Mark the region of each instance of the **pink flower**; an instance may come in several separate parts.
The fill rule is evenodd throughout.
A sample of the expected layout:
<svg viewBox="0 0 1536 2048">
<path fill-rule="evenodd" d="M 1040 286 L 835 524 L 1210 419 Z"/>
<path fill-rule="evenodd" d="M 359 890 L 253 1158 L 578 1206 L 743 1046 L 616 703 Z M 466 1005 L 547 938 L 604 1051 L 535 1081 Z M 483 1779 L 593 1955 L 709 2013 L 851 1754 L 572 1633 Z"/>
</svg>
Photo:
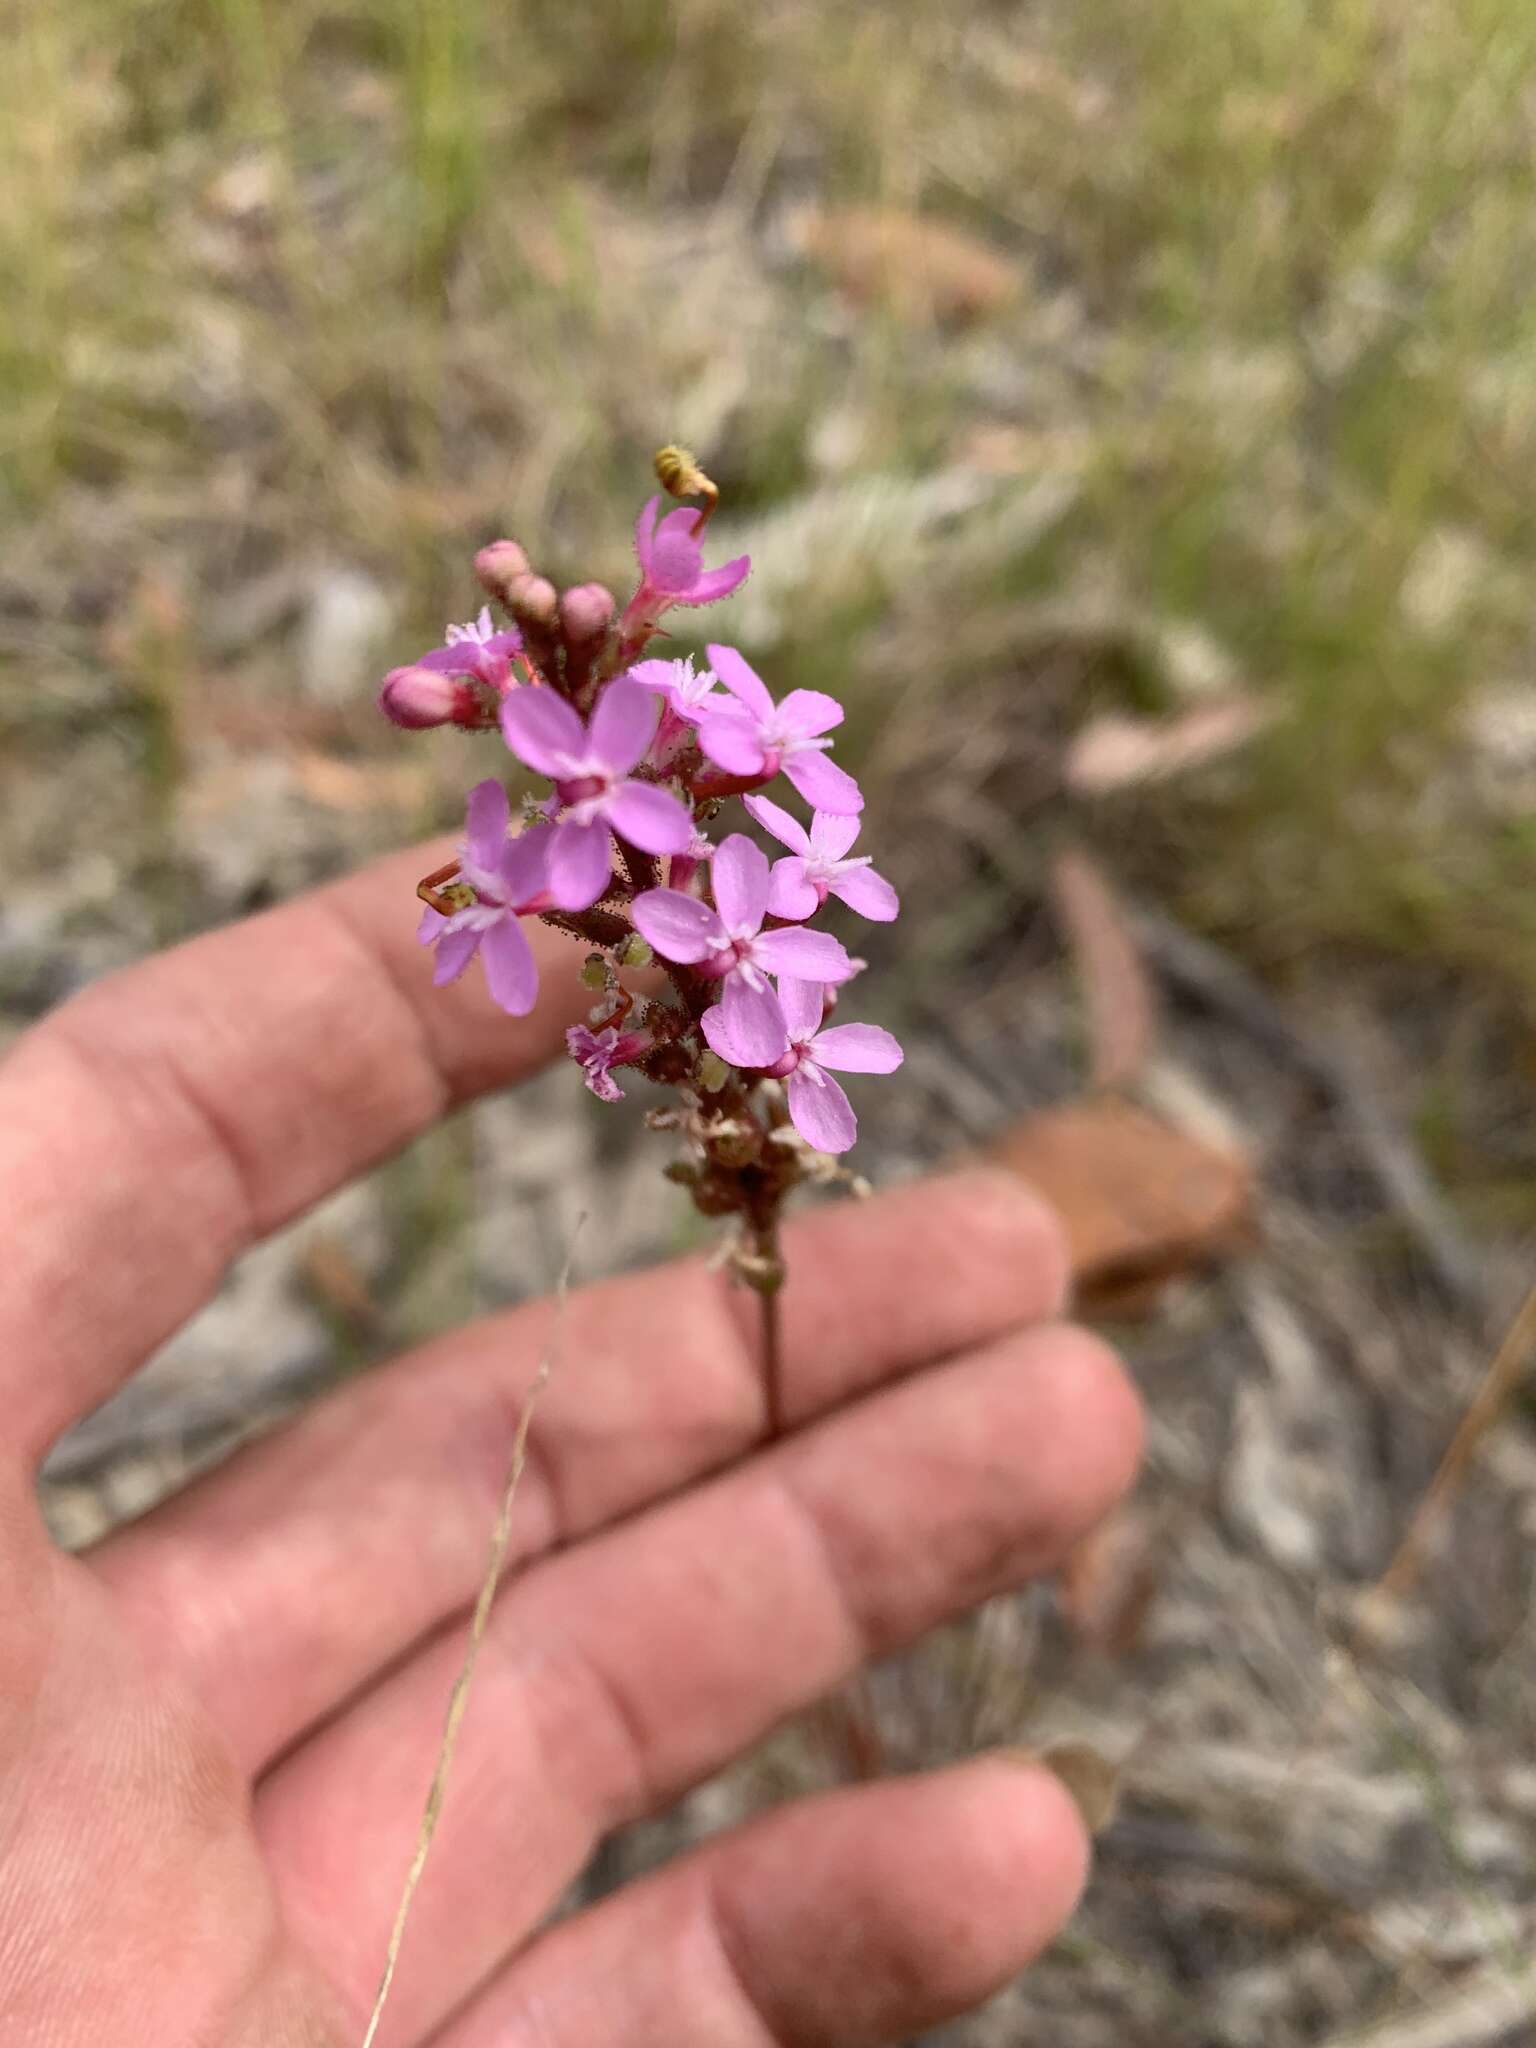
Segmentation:
<svg viewBox="0 0 1536 2048">
<path fill-rule="evenodd" d="M 537 827 L 509 839 L 510 808 L 505 788 L 496 780 L 485 780 L 470 792 L 458 880 L 472 892 L 475 900 L 446 918 L 427 906 L 417 929 L 419 942 L 436 946 L 434 981 L 439 986 L 457 979 L 478 952 L 492 999 L 509 1014 L 522 1017 L 532 1009 L 538 990 L 537 967 L 517 919 L 551 907 L 547 868 L 550 828 Z"/>
<path fill-rule="evenodd" d="M 680 659 L 650 659 L 635 664 L 626 672 L 630 679 L 661 695 L 672 712 L 689 723 L 695 723 L 708 708 L 728 705 L 731 701 L 719 686 L 719 680 L 710 669 L 695 672 L 692 657 Z"/>
<path fill-rule="evenodd" d="M 634 923 L 660 956 L 676 963 L 700 965 L 704 973 L 723 979 L 720 1007 L 740 1052 L 739 1065 L 768 1066 L 782 1056 L 789 1041 L 779 1002 L 765 978 L 768 974 L 800 975 L 827 984 L 849 979 L 854 969 L 843 946 L 829 934 L 801 929 L 761 930 L 768 904 L 769 864 L 766 855 L 743 833 L 727 837 L 714 855 L 711 872 L 716 909 L 676 890 L 660 889 L 642 893 L 633 904 Z"/>
<path fill-rule="evenodd" d="M 477 619 L 466 624 L 447 626 L 444 645 L 422 656 L 415 665 L 446 675 L 472 677 L 501 692 L 511 684 L 511 657 L 522 649 L 521 637 L 515 628 L 496 630 L 488 607 L 482 607 Z"/>
<path fill-rule="evenodd" d="M 381 687 L 378 703 L 387 718 L 404 729 L 424 729 L 452 723 L 468 729 L 490 729 L 496 724 L 498 700 L 515 685 L 510 659 L 521 649 L 521 637 L 515 629 L 496 631 L 487 606 L 473 623 L 447 626 L 444 645 L 428 652 L 415 663 L 391 670 Z"/>
<path fill-rule="evenodd" d="M 550 888 L 555 906 L 572 911 L 589 908 L 606 891 L 612 870 L 611 830 L 648 853 L 684 853 L 693 841 L 691 811 L 671 792 L 630 775 L 650 746 L 661 707 L 657 695 L 620 676 L 601 692 L 587 726 L 569 704 L 547 687 L 519 688 L 502 705 L 501 724 L 508 747 L 528 766 L 552 778 L 564 814 L 554 828 L 549 855 Z"/>
<path fill-rule="evenodd" d="M 699 517 L 695 509 L 681 506 L 658 519 L 660 495 L 652 497 L 641 511 L 635 529 L 635 549 L 642 575 L 641 586 L 629 608 L 632 613 L 642 610 L 649 616 L 674 602 L 698 607 L 729 596 L 745 579 L 750 569 L 750 557 L 743 555 L 712 571 L 704 571 L 701 545 L 694 532 Z"/>
<path fill-rule="evenodd" d="M 799 1134 L 820 1151 L 836 1154 L 849 1150 L 857 1137 L 857 1119 L 845 1092 L 827 1070 L 860 1073 L 889 1073 L 902 1065 L 903 1053 L 898 1041 L 881 1027 L 853 1023 L 820 1030 L 825 994 L 820 983 L 780 977 L 778 994 L 789 1043 L 787 1051 L 767 1068 L 772 1076 L 785 1079 L 790 1118 Z M 706 1011 L 700 1023 L 709 1045 L 720 1057 L 737 1066 L 752 1066 L 748 1047 L 735 1030 L 723 1004 Z"/>
<path fill-rule="evenodd" d="M 691 658 L 673 660 L 655 659 L 638 662 L 625 672 L 629 679 L 661 697 L 663 707 L 660 724 L 651 751 L 652 764 L 663 771 L 670 769 L 687 750 L 691 742 L 691 730 L 709 704 L 725 705 L 731 701 L 718 686 L 718 679 L 708 670 L 696 673 Z"/>
<path fill-rule="evenodd" d="M 712 643 L 707 650 L 714 670 L 736 701 L 727 708 L 706 710 L 699 723 L 699 744 L 708 758 L 734 776 L 767 779 L 782 770 L 802 796 L 817 809 L 841 816 L 856 815 L 863 807 L 863 797 L 852 777 L 825 757 L 832 742 L 821 736 L 844 720 L 844 709 L 834 698 L 816 691 L 794 690 L 777 706 L 763 682 L 735 649 Z"/>
<path fill-rule="evenodd" d="M 624 1092 L 610 1074 L 613 1067 L 631 1062 L 651 1049 L 652 1041 L 648 1034 L 641 1032 L 621 1033 L 615 1026 L 609 1025 L 597 1033 L 585 1026 L 573 1026 L 565 1033 L 568 1050 L 583 1070 L 585 1085 L 599 1099 L 608 1102 L 622 1100 Z"/>
<path fill-rule="evenodd" d="M 815 915 L 830 893 L 873 921 L 893 921 L 899 912 L 899 897 L 890 883 L 873 870 L 871 857 L 844 858 L 860 832 L 858 818 L 815 812 L 808 833 L 791 814 L 765 797 L 748 795 L 743 802 L 754 819 L 793 853 L 774 863 L 770 885 L 769 910 L 777 916 L 799 920 Z"/>
<path fill-rule="evenodd" d="M 675 891 L 686 891 L 698 869 L 712 858 L 716 850 L 714 845 L 699 828 L 695 827 L 693 838 L 686 852 L 673 855 L 667 864 L 667 885 Z"/>
</svg>

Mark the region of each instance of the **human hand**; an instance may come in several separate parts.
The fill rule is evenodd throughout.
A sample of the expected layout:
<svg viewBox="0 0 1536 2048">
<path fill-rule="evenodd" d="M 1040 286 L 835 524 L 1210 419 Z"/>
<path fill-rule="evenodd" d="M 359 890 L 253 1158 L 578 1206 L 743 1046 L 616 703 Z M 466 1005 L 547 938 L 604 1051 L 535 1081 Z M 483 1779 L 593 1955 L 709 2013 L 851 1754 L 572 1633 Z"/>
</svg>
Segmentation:
<svg viewBox="0 0 1536 2048">
<path fill-rule="evenodd" d="M 470 984 L 434 992 L 413 940 L 409 900 L 419 852 L 104 981 L 62 1006 L 0 1063 L 0 1401 L 0 2039 L 29 2048 L 352 2048 L 369 2009 L 484 1557 L 519 1407 L 550 1329 L 548 1303 L 485 1318 L 357 1382 L 82 1559 L 52 1549 L 32 1495 L 35 1460 L 214 1292 L 230 1258 L 461 1103 L 552 1054 L 581 996 L 575 975 L 550 974 L 551 1001 L 514 1023 Z M 512 1533 L 517 1575 L 498 1601 L 380 2048 L 568 2048 L 893 2042 L 987 1995 L 1050 1938 L 1077 1898 L 1087 1853 L 1075 1809 L 1050 1775 L 1001 1757 L 828 1795 L 778 1810 L 542 1932 L 539 1925 L 605 1833 L 666 1803 L 873 1657 L 1055 1562 L 1127 1486 L 1138 1452 L 1139 1412 L 1117 1365 L 1095 1339 L 1059 1323 L 1063 1250 L 1043 1209 L 1008 1178 L 972 1173 L 804 1215 L 789 1232 L 785 1322 L 787 1437 L 765 1445 L 751 1300 L 694 1260 L 587 1289 L 568 1301 L 560 1370 L 540 1402 Z"/>
</svg>

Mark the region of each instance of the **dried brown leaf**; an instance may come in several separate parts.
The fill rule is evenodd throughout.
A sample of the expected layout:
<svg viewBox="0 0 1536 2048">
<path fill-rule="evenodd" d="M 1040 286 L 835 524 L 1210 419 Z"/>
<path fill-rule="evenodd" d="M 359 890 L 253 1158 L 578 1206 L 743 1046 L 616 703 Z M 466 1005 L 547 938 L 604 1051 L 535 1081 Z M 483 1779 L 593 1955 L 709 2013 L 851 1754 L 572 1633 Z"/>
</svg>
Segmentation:
<svg viewBox="0 0 1536 2048">
<path fill-rule="evenodd" d="M 1084 1824 L 1091 1836 L 1102 1833 L 1114 1820 L 1118 1804 L 1122 1769 L 1090 1744 L 1076 1739 L 1061 1739 L 1039 1750 L 1013 1744 L 1000 1753 L 1027 1765 L 1048 1770 L 1060 1781 L 1078 1807 Z"/>
<path fill-rule="evenodd" d="M 1272 721 L 1273 708 L 1247 695 L 1231 695 L 1196 706 L 1178 717 L 1153 721 L 1112 712 L 1093 719 L 1077 734 L 1067 752 L 1064 778 L 1074 793 L 1090 796 L 1107 795 L 1141 783 L 1160 780 L 1207 765 L 1244 745 Z"/>
<path fill-rule="evenodd" d="M 994 1148 L 998 1159 L 1039 1189 L 1056 1208 L 1065 1225 L 1080 1304 L 1089 1314 L 1133 1313 L 1154 1301 L 1166 1283 L 1248 1245 L 1253 1237 L 1253 1183 L 1250 1168 L 1240 1156 L 1190 1138 L 1142 1111 L 1119 1101 L 1100 1099 L 1042 1112 L 1013 1127 Z"/>
<path fill-rule="evenodd" d="M 1115 1511 L 1072 1548 L 1060 1572 L 1060 1596 L 1063 1615 L 1074 1639 L 1082 1646 L 1111 1658 L 1124 1657 L 1138 1648 L 1158 1592 L 1166 1558 L 1165 1534 L 1147 1509 L 1132 1502 Z"/>
<path fill-rule="evenodd" d="M 324 1306 L 350 1321 L 366 1328 L 379 1321 L 380 1309 L 366 1276 L 346 1244 L 332 1234 L 316 1234 L 306 1248 L 301 1263 L 301 1271 L 305 1281 Z"/>
<path fill-rule="evenodd" d="M 1137 941 L 1103 872 L 1087 853 L 1076 850 L 1062 853 L 1053 864 L 1052 883 L 1057 908 L 1074 957 L 1083 994 L 1091 1055 L 1090 1080 L 1095 1089 L 1112 1090 L 1130 1085 L 1150 1055 L 1157 1032 L 1156 998 Z"/>
</svg>

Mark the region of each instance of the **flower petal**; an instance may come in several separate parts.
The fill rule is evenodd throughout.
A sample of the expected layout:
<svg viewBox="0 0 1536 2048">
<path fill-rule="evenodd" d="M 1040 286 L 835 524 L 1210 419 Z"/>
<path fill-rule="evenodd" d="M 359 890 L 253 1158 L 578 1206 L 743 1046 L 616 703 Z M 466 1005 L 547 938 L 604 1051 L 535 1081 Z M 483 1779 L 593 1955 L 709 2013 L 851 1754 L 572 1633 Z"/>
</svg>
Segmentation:
<svg viewBox="0 0 1536 2048">
<path fill-rule="evenodd" d="M 749 776 L 762 773 L 766 765 L 766 754 L 758 735 L 758 728 L 749 716 L 737 710 L 709 712 L 698 719 L 697 730 L 700 747 L 707 757 L 718 766 L 734 775 Z"/>
<path fill-rule="evenodd" d="M 886 1073 L 894 1071 L 902 1064 L 904 1056 L 901 1046 L 891 1033 L 876 1025 L 851 1023 L 832 1027 L 816 1035 L 811 1054 L 817 1065 L 845 1072 Z"/>
<path fill-rule="evenodd" d="M 757 723 L 764 723 L 774 715 L 774 703 L 766 685 L 736 649 L 719 643 L 708 643 L 707 650 L 710 667 L 724 685 L 746 708 Z"/>
<path fill-rule="evenodd" d="M 805 857 L 788 856 L 774 863 L 770 878 L 768 909 L 774 916 L 799 921 L 811 917 L 821 908 L 822 899 L 816 887 L 808 877 Z"/>
<path fill-rule="evenodd" d="M 433 981 L 436 986 L 443 986 L 457 979 L 463 972 L 479 949 L 484 931 L 477 929 L 461 929 L 445 933 L 437 942 L 434 963 Z"/>
<path fill-rule="evenodd" d="M 624 1099 L 624 1092 L 609 1070 L 600 1066 L 583 1068 L 584 1085 L 596 1098 L 606 1103 L 614 1103 Z"/>
<path fill-rule="evenodd" d="M 733 937 L 758 933 L 767 910 L 769 890 L 769 863 L 766 855 L 743 833 L 729 835 L 716 850 L 711 867 L 712 890 L 722 923 Z"/>
<path fill-rule="evenodd" d="M 778 980 L 778 992 L 791 1042 L 801 1044 L 813 1038 L 820 1026 L 824 1010 L 825 991 L 823 983 L 784 975 Z"/>
<path fill-rule="evenodd" d="M 856 814 L 863 809 L 864 799 L 855 780 L 818 749 L 789 754 L 783 762 L 783 771 L 796 789 L 816 809 L 840 815 Z"/>
<path fill-rule="evenodd" d="M 745 581 L 751 566 L 751 556 L 743 554 L 714 569 L 700 574 L 681 601 L 690 607 L 698 607 L 720 600 L 729 595 Z"/>
<path fill-rule="evenodd" d="M 893 886 L 872 868 L 858 867 L 834 878 L 830 884 L 831 892 L 861 915 L 873 921 L 893 921 L 899 913 L 899 898 Z"/>
<path fill-rule="evenodd" d="M 497 779 L 486 779 L 476 784 L 468 794 L 466 812 L 466 849 L 470 859 L 477 867 L 492 872 L 499 870 L 510 821 L 510 806 L 505 787 Z"/>
<path fill-rule="evenodd" d="M 857 813 L 847 814 L 818 812 L 813 815 L 809 834 L 810 850 L 825 859 L 838 860 L 848 854 L 859 834 L 861 821 Z"/>
<path fill-rule="evenodd" d="M 724 1037 L 736 1050 L 720 1054 L 736 1065 L 759 1069 L 776 1063 L 789 1050 L 789 1037 L 778 997 L 766 984 L 752 989 L 738 973 L 726 979 L 721 998 L 722 1028 Z"/>
<path fill-rule="evenodd" d="M 709 1047 L 732 1066 L 751 1067 L 761 1058 L 763 1039 L 756 1029 L 753 1012 L 748 1013 L 746 1035 L 738 1035 L 739 1004 L 734 1003 L 728 1011 L 723 998 L 730 986 L 722 994 L 722 1002 L 705 1011 L 701 1019 L 701 1029 Z M 768 1055 L 766 1064 L 773 1064 L 788 1049 L 786 1038 L 777 1051 Z"/>
<path fill-rule="evenodd" d="M 576 912 L 591 907 L 607 889 L 612 869 L 611 835 L 605 821 L 598 820 L 586 825 L 564 822 L 554 828 L 548 847 L 548 889 L 554 906 Z"/>
<path fill-rule="evenodd" d="M 474 676 L 477 672 L 476 657 L 479 651 L 475 643 L 459 642 L 433 649 L 422 655 L 411 665 L 426 668 L 434 672 L 451 676 Z"/>
<path fill-rule="evenodd" d="M 518 758 L 535 771 L 553 776 L 563 772 L 562 761 L 581 757 L 586 749 L 586 732 L 576 712 L 547 686 L 530 687 L 515 689 L 501 705 L 501 727 L 507 745 Z"/>
<path fill-rule="evenodd" d="M 517 912 L 531 906 L 548 891 L 550 850 L 556 828 L 544 823 L 527 828 L 518 836 L 507 841 L 501 856 L 500 871 L 511 907 Z"/>
<path fill-rule="evenodd" d="M 630 680 L 651 691 L 658 692 L 670 700 L 674 698 L 679 663 L 671 659 L 651 658 L 632 665 L 624 674 Z"/>
<path fill-rule="evenodd" d="M 790 691 L 778 707 L 778 721 L 783 731 L 810 737 L 818 736 L 841 724 L 845 716 L 844 708 L 836 699 L 825 693 L 802 689 Z"/>
<path fill-rule="evenodd" d="M 772 974 L 836 984 L 851 979 L 857 970 L 840 941 L 828 933 L 808 930 L 802 927 L 787 927 L 763 933 L 752 942 L 753 962 Z"/>
<path fill-rule="evenodd" d="M 812 852 L 815 842 L 802 825 L 785 809 L 762 795 L 749 795 L 743 798 L 744 807 L 757 823 L 783 844 L 804 857 Z"/>
<path fill-rule="evenodd" d="M 588 730 L 587 754 L 599 761 L 615 776 L 625 775 L 639 762 L 654 735 L 662 707 L 655 693 L 621 676 L 610 683 L 597 699 Z"/>
<path fill-rule="evenodd" d="M 659 889 L 641 893 L 635 900 L 632 913 L 636 927 L 661 957 L 683 964 L 694 964 L 721 948 L 725 937 L 715 912 L 697 899 L 672 889 Z"/>
<path fill-rule="evenodd" d="M 802 1137 L 819 1151 L 836 1154 L 849 1150 L 857 1138 L 857 1121 L 848 1098 L 838 1083 L 825 1075 L 815 1078 L 803 1067 L 789 1076 L 787 1084 L 788 1104 L 791 1120 Z"/>
<path fill-rule="evenodd" d="M 494 1002 L 511 1016 L 524 1016 L 533 1008 L 538 992 L 538 974 L 531 948 L 518 920 L 508 915 L 488 929 L 483 936 L 481 955 L 489 992 Z"/>
<path fill-rule="evenodd" d="M 686 852 L 692 843 L 692 817 L 688 808 L 671 792 L 656 785 L 633 780 L 620 783 L 607 798 L 606 815 L 614 829 L 644 851 L 657 854 Z"/>
<path fill-rule="evenodd" d="M 643 507 L 637 518 L 634 534 L 635 553 L 643 575 L 648 577 L 651 563 L 652 541 L 661 500 L 659 494 L 649 499 Z"/>
<path fill-rule="evenodd" d="M 698 515 L 689 507 L 680 507 L 662 517 L 656 527 L 652 539 L 647 574 L 653 586 L 660 592 L 686 597 L 701 578 L 702 566 L 702 549 L 692 530 Z"/>
<path fill-rule="evenodd" d="M 418 943 L 426 945 L 435 943 L 446 926 L 448 920 L 429 905 L 424 905 L 418 924 L 416 935 Z"/>
</svg>

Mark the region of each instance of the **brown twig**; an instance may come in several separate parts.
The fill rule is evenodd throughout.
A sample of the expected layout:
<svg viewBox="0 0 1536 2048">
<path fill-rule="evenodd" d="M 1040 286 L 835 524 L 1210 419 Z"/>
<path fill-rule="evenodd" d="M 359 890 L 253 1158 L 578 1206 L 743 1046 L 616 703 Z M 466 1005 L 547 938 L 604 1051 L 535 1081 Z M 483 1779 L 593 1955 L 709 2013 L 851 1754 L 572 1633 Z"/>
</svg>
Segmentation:
<svg viewBox="0 0 1536 2048">
<path fill-rule="evenodd" d="M 1441 1517 L 1461 1485 L 1484 1437 L 1499 1417 L 1527 1369 L 1536 1346 L 1536 1288 L 1532 1287 L 1497 1349 L 1477 1391 L 1463 1415 L 1433 1477 L 1375 1591 L 1390 1599 L 1400 1599 L 1414 1584 Z"/>
</svg>

